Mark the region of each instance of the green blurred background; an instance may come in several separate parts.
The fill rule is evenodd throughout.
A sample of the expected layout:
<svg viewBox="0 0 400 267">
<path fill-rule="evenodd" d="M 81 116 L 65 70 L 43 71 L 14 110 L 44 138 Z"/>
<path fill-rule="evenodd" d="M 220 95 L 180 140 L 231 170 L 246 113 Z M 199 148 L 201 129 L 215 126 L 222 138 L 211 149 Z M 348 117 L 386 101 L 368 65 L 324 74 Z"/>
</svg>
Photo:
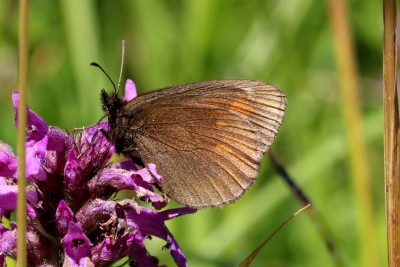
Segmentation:
<svg viewBox="0 0 400 267">
<path fill-rule="evenodd" d="M 367 194 L 372 203 L 372 220 L 365 221 L 356 202 L 357 197 L 349 152 L 334 42 L 326 2 L 314 0 L 193 0 L 91 1 L 67 0 L 57 1 L 31 1 L 30 18 L 30 36 L 29 101 L 30 107 L 50 124 L 68 130 L 96 123 L 102 115 L 99 99 L 100 88 L 112 89 L 111 85 L 100 71 L 88 65 L 94 60 L 102 65 L 114 80 L 118 79 L 121 56 L 121 40 L 126 39 L 126 61 L 122 79 L 132 78 L 140 92 L 170 85 L 210 79 L 244 78 L 268 81 L 280 86 L 287 93 L 288 103 L 286 117 L 277 138 L 272 147 L 277 156 L 323 216 L 331 231 L 331 237 L 344 260 L 334 260 L 325 245 L 316 225 L 304 211 L 274 237 L 257 257 L 253 266 L 367 266 L 368 257 L 377 258 L 377 266 L 384 266 L 386 256 L 384 208 L 382 74 L 382 7 L 379 1 L 352 0 L 348 2 L 349 20 L 358 64 L 363 131 L 368 149 L 367 156 L 372 188 Z M 202 210 L 193 215 L 181 217 L 167 223 L 189 261 L 189 266 L 235 266 L 248 255 L 282 222 L 301 207 L 284 182 L 278 177 L 266 157 L 258 182 L 245 196 L 235 203 L 222 208 Z M 18 6 L 15 0 L 1 0 L 0 7 L 0 139 L 15 147 L 16 137 L 10 93 L 16 88 L 18 43 Z M 168 251 L 160 249 L 165 243 L 155 239 L 148 243 L 153 254 L 161 259 L 161 263 L 173 265 Z M 370 249 L 364 250 L 366 230 L 373 233 Z M 364 223 L 368 226 L 362 232 L 360 226 Z"/>
</svg>

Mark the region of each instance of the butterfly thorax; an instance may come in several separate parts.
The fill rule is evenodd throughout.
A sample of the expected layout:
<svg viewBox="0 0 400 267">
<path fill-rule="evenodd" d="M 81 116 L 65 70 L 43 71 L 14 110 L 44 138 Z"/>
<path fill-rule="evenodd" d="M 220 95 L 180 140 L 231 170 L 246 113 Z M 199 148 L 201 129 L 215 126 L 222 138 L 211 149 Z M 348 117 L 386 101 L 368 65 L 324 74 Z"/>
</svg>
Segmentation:
<svg viewBox="0 0 400 267">
<path fill-rule="evenodd" d="M 125 101 L 119 97 L 117 93 L 115 92 L 111 94 L 109 94 L 103 89 L 101 92 L 101 96 L 102 108 L 108 117 L 111 124 L 116 119 L 118 111 L 122 109 L 125 103 Z"/>
<path fill-rule="evenodd" d="M 102 90 L 101 95 L 102 108 L 108 118 L 109 128 L 107 133 L 107 137 L 115 146 L 117 153 L 123 153 L 127 148 L 129 143 L 132 144 L 133 140 L 127 134 L 125 118 L 120 116 L 120 114 L 126 102 L 115 93 L 108 94 L 105 90 Z"/>
</svg>

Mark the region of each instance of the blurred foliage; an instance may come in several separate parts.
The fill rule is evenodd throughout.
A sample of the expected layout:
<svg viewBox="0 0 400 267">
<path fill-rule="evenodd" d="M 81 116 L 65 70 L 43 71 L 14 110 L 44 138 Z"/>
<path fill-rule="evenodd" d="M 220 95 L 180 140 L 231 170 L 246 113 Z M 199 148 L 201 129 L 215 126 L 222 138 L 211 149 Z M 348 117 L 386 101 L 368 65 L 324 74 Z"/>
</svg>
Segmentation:
<svg viewBox="0 0 400 267">
<path fill-rule="evenodd" d="M 269 81 L 281 87 L 287 93 L 288 107 L 284 123 L 272 148 L 280 160 L 321 212 L 330 226 L 338 248 L 351 266 L 361 266 L 358 212 L 355 207 L 346 132 L 339 95 L 337 66 L 325 1 L 311 0 L 286 0 L 276 1 L 254 0 L 203 0 L 89 1 L 67 0 L 55 1 L 31 1 L 30 26 L 30 60 L 29 101 L 31 108 L 50 124 L 67 130 L 96 123 L 102 115 L 99 100 L 100 88 L 112 90 L 112 86 L 100 71 L 88 65 L 94 60 L 102 65 L 114 80 L 118 79 L 121 56 L 121 40 L 126 39 L 126 62 L 122 77 L 134 80 L 140 92 L 170 85 L 210 79 L 245 78 Z M 300 208 L 286 186 L 273 171 L 266 158 L 258 182 L 242 199 L 221 209 L 209 209 L 171 221 L 169 225 L 187 257 L 190 266 L 234 266 L 244 259 L 283 221 Z M 364 129 L 369 151 L 368 157 L 373 179 L 374 222 L 379 242 L 376 247 L 383 267 L 385 260 L 385 229 L 384 218 L 382 89 L 382 33 L 381 2 L 353 0 L 348 2 L 351 25 L 358 61 Z M 336 266 L 311 220 L 303 213 L 286 226 L 264 249 L 255 260 L 254 266 Z M 16 137 L 10 93 L 16 88 L 18 41 L 18 7 L 16 1 L 4 0 L 0 2 L 0 139 L 15 147 Z M 172 264 L 168 251 L 159 249 L 165 244 L 154 239 L 150 242 L 153 254 L 159 256 L 162 263 Z"/>
</svg>

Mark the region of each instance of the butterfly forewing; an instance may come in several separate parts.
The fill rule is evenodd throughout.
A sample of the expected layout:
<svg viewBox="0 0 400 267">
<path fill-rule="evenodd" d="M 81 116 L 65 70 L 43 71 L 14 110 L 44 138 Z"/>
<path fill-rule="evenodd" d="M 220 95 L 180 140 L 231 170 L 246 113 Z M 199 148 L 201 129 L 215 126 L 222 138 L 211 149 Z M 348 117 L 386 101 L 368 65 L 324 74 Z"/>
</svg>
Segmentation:
<svg viewBox="0 0 400 267">
<path fill-rule="evenodd" d="M 120 114 L 130 126 L 126 139 L 135 141 L 125 147 L 125 151 L 131 151 L 134 156 L 140 158 L 145 164 L 156 163 L 158 173 L 164 177 L 165 183 L 161 185 L 163 191 L 180 204 L 196 208 L 224 205 L 235 200 L 243 194 L 255 181 L 262 156 L 269 148 L 282 122 L 286 101 L 283 92 L 273 85 L 259 81 L 243 80 L 216 80 L 169 87 L 141 95 L 126 104 Z"/>
</svg>

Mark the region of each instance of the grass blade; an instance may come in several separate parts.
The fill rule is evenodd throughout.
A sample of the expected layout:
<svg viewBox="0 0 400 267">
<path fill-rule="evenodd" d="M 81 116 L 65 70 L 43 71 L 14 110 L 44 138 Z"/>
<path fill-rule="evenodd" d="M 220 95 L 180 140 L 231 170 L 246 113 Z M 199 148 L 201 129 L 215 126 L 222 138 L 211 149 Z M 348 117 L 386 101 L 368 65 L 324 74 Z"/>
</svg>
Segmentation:
<svg viewBox="0 0 400 267">
<path fill-rule="evenodd" d="M 289 222 L 295 217 L 303 211 L 311 206 L 311 204 L 309 204 L 305 206 L 292 215 L 287 219 L 272 232 L 270 236 L 257 247 L 248 257 L 239 264 L 239 267 L 245 267 L 250 266 L 251 263 L 257 255 L 272 238 Z"/>
</svg>

